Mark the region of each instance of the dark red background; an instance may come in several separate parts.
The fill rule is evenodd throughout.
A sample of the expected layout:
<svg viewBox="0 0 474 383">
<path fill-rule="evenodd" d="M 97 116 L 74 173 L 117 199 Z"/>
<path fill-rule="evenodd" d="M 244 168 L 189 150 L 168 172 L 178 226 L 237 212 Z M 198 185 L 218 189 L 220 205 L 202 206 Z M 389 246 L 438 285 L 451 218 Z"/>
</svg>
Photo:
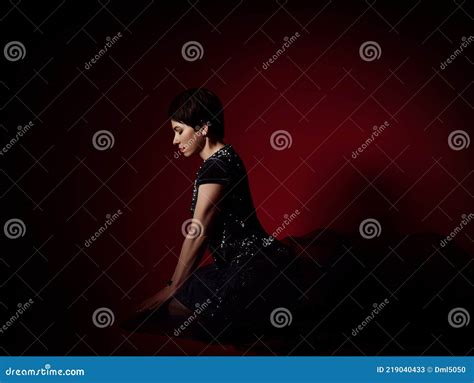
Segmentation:
<svg viewBox="0 0 474 383">
<path fill-rule="evenodd" d="M 35 299 L 35 307 L 7 335 L 19 341 L 2 344 L 4 353 L 24 354 L 242 354 L 240 350 L 136 334 L 131 338 L 116 328 L 96 329 L 89 318 L 97 307 L 111 307 L 117 319 L 135 304 L 161 287 L 173 271 L 182 241 L 181 224 L 190 217 L 192 183 L 201 159 L 173 158 L 172 131 L 165 112 L 171 99 L 184 88 L 204 86 L 219 94 L 225 106 L 225 141 L 232 144 L 245 162 L 258 217 L 269 233 L 281 224 L 284 216 L 299 208 L 301 215 L 285 230 L 284 235 L 302 235 L 320 226 L 354 234 L 363 219 L 373 217 L 380 221 L 383 235 L 390 237 L 415 232 L 434 232 L 445 236 L 459 224 L 462 215 L 472 212 L 472 148 L 455 152 L 448 147 L 448 134 L 458 128 L 472 134 L 473 89 L 472 84 L 472 46 L 443 71 L 439 66 L 472 30 L 472 4 L 447 2 L 440 6 L 427 1 L 392 4 L 385 2 L 265 2 L 219 3 L 200 1 L 193 5 L 187 2 L 128 4 L 87 2 L 62 4 L 48 20 L 47 16 L 61 3 L 41 8 L 31 2 L 18 5 L 31 21 L 9 5 L 2 5 L 2 45 L 11 40 L 21 40 L 28 50 L 24 60 L 12 64 L 3 59 L 1 104 L 5 130 L 0 132 L 4 144 L 13 136 L 17 125 L 33 120 L 35 125 L 21 142 L 0 159 L 3 171 L 0 176 L 2 220 L 21 216 L 27 227 L 26 236 L 13 242 L 6 240 L 3 271 L 9 281 L 2 286 L 5 317 L 10 316 L 16 303 Z M 91 248 L 84 248 L 83 242 L 118 208 L 125 213 Z M 116 136 L 113 149 L 99 153 L 91 144 L 92 135 L 99 129 L 108 129 Z M 359 57 L 359 46 L 368 39 L 378 42 L 382 50 L 380 59 L 368 63 Z M 123 37 L 88 71 L 83 64 L 96 54 L 106 39 L 120 31 Z M 204 49 L 203 59 L 192 62 L 184 61 L 180 48 L 189 40 L 199 41 Z M 291 133 L 293 146 L 280 152 L 271 148 L 270 135 L 281 128 Z M 356 160 L 350 156 L 384 120 L 391 124 Z M 261 67 L 282 44 L 284 36 L 301 35 L 267 71 Z M 473 254 L 472 223 L 455 240 L 468 254 Z M 361 354 L 349 344 L 339 350 L 317 350 L 321 353 Z M 447 353 L 437 342 L 427 353 Z M 445 265 L 447 281 L 458 272 Z M 392 344 L 385 353 L 403 352 Z M 253 347 L 248 353 L 270 353 Z M 462 286 L 472 292 L 472 281 Z"/>
</svg>

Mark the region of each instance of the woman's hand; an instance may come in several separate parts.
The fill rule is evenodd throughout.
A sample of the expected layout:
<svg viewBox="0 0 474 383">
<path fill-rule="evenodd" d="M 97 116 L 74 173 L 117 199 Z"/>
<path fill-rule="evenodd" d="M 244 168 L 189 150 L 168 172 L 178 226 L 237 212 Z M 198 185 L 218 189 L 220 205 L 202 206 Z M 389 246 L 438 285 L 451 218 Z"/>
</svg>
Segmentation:
<svg viewBox="0 0 474 383">
<path fill-rule="evenodd" d="M 156 309 L 173 296 L 176 291 L 173 287 L 167 286 L 154 295 L 147 299 L 138 306 L 135 310 L 138 313 L 145 311 L 150 311 Z"/>
</svg>

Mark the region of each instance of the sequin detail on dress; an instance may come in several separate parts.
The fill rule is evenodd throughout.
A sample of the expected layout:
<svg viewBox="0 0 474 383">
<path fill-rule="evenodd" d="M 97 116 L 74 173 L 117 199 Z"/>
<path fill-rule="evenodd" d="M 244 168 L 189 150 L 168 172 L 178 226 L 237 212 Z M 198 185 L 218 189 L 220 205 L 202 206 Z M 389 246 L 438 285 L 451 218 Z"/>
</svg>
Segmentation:
<svg viewBox="0 0 474 383">
<path fill-rule="evenodd" d="M 288 255 L 288 250 L 285 246 L 265 232 L 257 217 L 249 188 L 247 173 L 244 164 L 231 145 L 227 144 L 204 161 L 196 173 L 190 212 L 194 213 L 200 184 L 217 183 L 224 185 L 224 196 L 222 200 L 221 210 L 216 220 L 213 231 L 210 235 L 208 246 L 214 260 L 213 264 L 204 266 L 196 270 L 174 296 L 191 310 L 209 299 L 212 303 L 203 310 L 201 315 L 210 318 L 230 319 L 258 297 L 260 293 L 278 273 L 280 261 Z"/>
</svg>

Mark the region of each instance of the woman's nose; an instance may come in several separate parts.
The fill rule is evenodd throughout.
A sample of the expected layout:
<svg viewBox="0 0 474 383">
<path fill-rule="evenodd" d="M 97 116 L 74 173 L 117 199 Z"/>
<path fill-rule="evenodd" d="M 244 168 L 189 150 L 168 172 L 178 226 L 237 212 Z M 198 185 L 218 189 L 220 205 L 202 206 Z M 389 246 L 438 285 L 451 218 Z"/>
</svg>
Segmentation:
<svg viewBox="0 0 474 383">
<path fill-rule="evenodd" d="M 178 144 L 179 142 L 176 136 L 175 136 L 173 140 L 173 144 Z"/>
</svg>

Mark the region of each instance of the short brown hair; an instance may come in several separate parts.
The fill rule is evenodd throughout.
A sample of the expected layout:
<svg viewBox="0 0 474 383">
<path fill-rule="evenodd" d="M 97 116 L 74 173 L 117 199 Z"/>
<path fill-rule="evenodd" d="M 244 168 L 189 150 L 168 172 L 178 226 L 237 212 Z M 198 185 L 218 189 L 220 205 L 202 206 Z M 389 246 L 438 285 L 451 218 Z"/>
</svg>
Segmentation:
<svg viewBox="0 0 474 383">
<path fill-rule="evenodd" d="M 168 112 L 168 117 L 176 121 L 189 125 L 195 129 L 199 129 L 204 124 L 209 123 L 209 134 L 216 138 L 221 140 L 224 136 L 224 116 L 222 103 L 217 95 L 211 91 L 205 88 L 191 88 L 182 92 L 175 97 L 171 103 Z"/>
</svg>

